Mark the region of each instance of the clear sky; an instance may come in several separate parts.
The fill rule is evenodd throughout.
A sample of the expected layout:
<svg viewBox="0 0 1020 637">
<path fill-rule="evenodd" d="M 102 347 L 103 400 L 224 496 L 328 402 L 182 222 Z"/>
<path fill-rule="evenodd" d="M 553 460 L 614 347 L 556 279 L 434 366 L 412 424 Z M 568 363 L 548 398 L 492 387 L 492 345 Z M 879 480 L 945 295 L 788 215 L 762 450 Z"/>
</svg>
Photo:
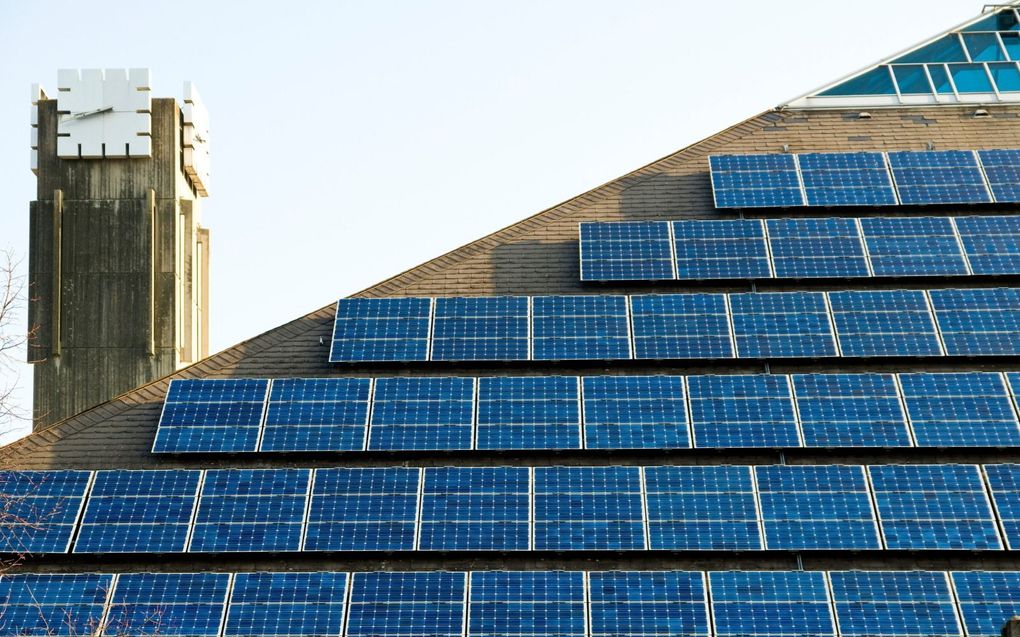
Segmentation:
<svg viewBox="0 0 1020 637">
<path fill-rule="evenodd" d="M 9 247 L 28 257 L 28 202 L 35 198 L 35 180 L 29 169 L 30 83 L 40 82 L 54 94 L 57 68 L 150 67 L 154 97 L 181 97 L 183 80 L 195 81 L 211 114 L 213 196 L 204 203 L 204 223 L 212 231 L 211 348 L 216 352 L 591 188 L 935 34 L 981 12 L 981 1 L 860 0 L 844 3 L 813 0 L 701 2 L 692 0 L 336 1 L 98 1 L 0 0 L 0 248 Z M 19 369 L 23 406 L 30 400 L 30 368 Z M 0 370 L 0 386 L 15 376 Z"/>
</svg>

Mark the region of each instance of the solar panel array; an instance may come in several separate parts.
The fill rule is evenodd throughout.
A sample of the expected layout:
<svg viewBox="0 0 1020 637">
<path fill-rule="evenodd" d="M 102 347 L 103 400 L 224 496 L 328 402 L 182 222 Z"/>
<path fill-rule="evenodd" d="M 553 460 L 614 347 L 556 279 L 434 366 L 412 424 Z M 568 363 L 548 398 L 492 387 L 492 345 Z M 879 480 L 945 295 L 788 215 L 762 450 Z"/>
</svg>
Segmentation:
<svg viewBox="0 0 1020 637">
<path fill-rule="evenodd" d="M 624 281 L 881 278 L 900 277 L 991 276 L 1020 274 L 1020 216 L 960 216 L 956 217 L 899 217 L 734 219 L 631 222 L 587 222 L 580 225 L 581 281 Z M 632 234 L 650 238 L 646 241 L 630 241 L 625 238 Z M 649 241 L 658 247 L 653 251 L 646 248 Z"/>
<path fill-rule="evenodd" d="M 310 421 L 309 426 L 323 430 L 323 440 L 341 441 L 349 437 L 370 441 L 356 451 L 567 449 L 799 448 L 915 447 L 1020 447 L 1017 397 L 1020 393 L 1020 373 L 961 372 L 957 373 L 652 376 L 452 377 L 357 379 L 372 391 L 375 400 L 358 408 L 372 411 L 373 421 L 362 425 L 356 436 L 347 436 L 352 425 Z M 187 500 L 195 491 L 180 485 L 152 484 L 151 494 Z M 87 519 L 100 514 L 108 524 L 134 520 L 131 510 L 87 513 Z M 209 448 L 167 448 L 157 443 L 155 452 L 206 453 Z M 399 393 L 414 398 L 397 402 L 390 392 L 394 381 L 400 381 Z M 294 447 L 274 446 L 261 452 L 306 451 L 300 443 Z M 333 448 L 317 444 L 316 451 L 353 451 L 348 445 L 338 444 Z M 259 452 L 255 447 L 233 451 Z M 123 472 L 126 481 L 134 474 Z M 98 485 L 93 494 L 107 487 Z M 332 426 L 342 431 L 334 436 Z"/>
<path fill-rule="evenodd" d="M 927 291 L 787 292 L 720 294 L 693 294 L 532 297 L 532 360 L 556 361 L 607 360 L 750 359 L 885 356 L 1010 356 L 1020 354 L 1020 288 L 985 288 L 981 289 L 943 289 Z M 198 416 L 184 422 L 177 413 L 187 407 L 200 414 L 206 403 L 173 403 L 175 409 L 163 419 L 183 427 L 200 421 Z M 241 424 L 247 426 L 244 441 L 229 439 L 218 444 L 224 447 L 241 447 L 256 439 L 250 424 L 258 418 L 254 413 Z M 216 441 L 202 432 L 183 442 L 189 446 L 217 446 Z M 157 439 L 157 448 L 178 445 L 179 430 L 168 430 L 162 439 Z M 351 320 L 338 321 L 333 339 L 350 339 Z M 912 337 L 917 346 L 901 349 L 900 333 Z M 490 338 L 503 338 L 495 326 L 484 326 Z M 907 307 L 911 316 L 899 316 L 899 307 Z M 355 363 L 359 360 L 335 358 L 331 362 Z M 207 426 L 220 433 L 223 423 Z M 340 305 L 361 300 L 341 299 Z M 393 385 L 409 381 L 394 378 Z"/>
</svg>

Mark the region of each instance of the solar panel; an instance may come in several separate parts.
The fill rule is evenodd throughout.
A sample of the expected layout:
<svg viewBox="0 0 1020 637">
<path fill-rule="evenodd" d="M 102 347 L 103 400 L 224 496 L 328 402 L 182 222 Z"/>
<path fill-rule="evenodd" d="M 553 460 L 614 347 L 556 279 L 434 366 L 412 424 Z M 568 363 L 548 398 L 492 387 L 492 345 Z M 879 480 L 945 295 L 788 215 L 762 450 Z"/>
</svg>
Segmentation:
<svg viewBox="0 0 1020 637">
<path fill-rule="evenodd" d="M 745 279 L 772 278 L 764 229 L 760 219 L 726 219 L 722 220 L 681 220 L 672 222 L 676 256 L 678 278 L 682 280 Z"/>
<path fill-rule="evenodd" d="M 977 151 L 984 173 L 987 178 L 996 202 L 1001 203 L 1013 203 L 1020 202 L 1020 150 L 983 150 Z"/>
<path fill-rule="evenodd" d="M 745 637 L 751 635 L 760 636 L 807 637 L 836 636 L 836 627 L 829 601 L 824 572 L 796 571 L 720 571 L 708 573 L 711 595 L 715 634 L 721 637 L 728 635 Z"/>
<path fill-rule="evenodd" d="M 988 289 L 933 290 L 929 293 L 948 356 L 987 356 L 1020 355 L 1020 288 L 994 288 Z"/>
<path fill-rule="evenodd" d="M 529 549 L 530 489 L 529 469 L 525 467 L 437 467 L 426 469 L 422 502 L 419 550 L 525 550 Z"/>
<path fill-rule="evenodd" d="M 431 342 L 431 361 L 528 360 L 528 297 L 498 297 L 465 297 L 437 298 L 435 302 L 435 312 Z"/>
<path fill-rule="evenodd" d="M 957 571 L 950 574 L 952 580 L 966 633 L 970 637 L 999 637 L 1003 626 L 1011 617 L 1020 614 L 1020 572 Z"/>
<path fill-rule="evenodd" d="M 630 358 L 629 332 L 626 296 L 606 296 L 579 295 L 532 297 L 532 320 L 533 360 L 601 360 Z"/>
<path fill-rule="evenodd" d="M 450 377 L 393 377 L 376 379 L 369 435 L 368 450 L 441 450 L 470 449 L 472 441 L 474 389 L 475 379 Z"/>
<path fill-rule="evenodd" d="M 971 216 L 957 217 L 953 220 L 961 240 L 968 261 L 974 275 L 1003 275 L 1020 273 L 1020 217 L 1014 216 Z"/>
<path fill-rule="evenodd" d="M 555 571 L 535 572 L 490 571 L 470 573 L 469 619 L 466 634 L 476 637 L 585 637 L 585 598 L 584 573 L 580 571 L 568 572 Z"/>
<path fill-rule="evenodd" d="M 155 453 L 209 452 L 252 452 L 257 450 L 259 430 L 269 385 L 268 379 L 186 379 L 171 381 L 160 420 L 153 449 Z"/>
<path fill-rule="evenodd" d="M 90 471 L 0 471 L 0 551 L 8 553 L 63 553 L 68 551 L 76 522 L 82 507 L 87 487 L 92 475 Z"/>
<path fill-rule="evenodd" d="M 671 280 L 675 278 L 671 244 L 669 222 L 661 221 L 638 221 L 632 222 L 598 223 L 580 223 L 580 236 L 581 281 L 593 281 Z"/>
<path fill-rule="evenodd" d="M 897 205 L 897 200 L 883 154 L 879 152 L 855 152 L 851 153 L 813 153 L 797 155 L 808 206 L 872 206 Z"/>
<path fill-rule="evenodd" d="M 997 465 L 985 465 L 984 469 L 997 515 L 1001 523 L 1006 544 L 1012 551 L 1020 547 L 1020 465 L 1012 464 L 999 464 Z"/>
<path fill-rule="evenodd" d="M 880 290 L 876 291 L 848 291 L 827 293 L 842 357 L 901 356 L 939 356 L 943 354 L 932 313 L 924 292 L 915 290 Z"/>
<path fill-rule="evenodd" d="M 97 574 L 5 574 L 0 581 L 0 597 L 3 601 L 3 611 L 0 617 L 0 630 L 6 635 L 47 636 L 72 636 L 96 634 L 102 623 L 105 605 L 112 586 L 112 576 Z"/>
<path fill-rule="evenodd" d="M 346 637 L 462 637 L 465 619 L 466 573 L 437 572 L 353 572 L 347 624 Z"/>
<path fill-rule="evenodd" d="M 302 530 L 311 472 L 307 469 L 224 469 L 206 471 L 189 550 L 193 552 L 255 552 L 296 551 L 300 549 Z"/>
<path fill-rule="evenodd" d="M 624 550 L 645 548 L 640 472 L 638 467 L 539 467 L 534 469 L 534 550 Z"/>
<path fill-rule="evenodd" d="M 973 151 L 950 150 L 946 151 L 904 151 L 887 153 L 901 203 L 907 205 L 990 203 L 991 199 Z"/>
<path fill-rule="evenodd" d="M 803 206 L 805 202 L 794 156 L 789 154 L 761 154 L 757 155 L 717 155 L 709 157 L 714 198 L 716 208 L 788 207 Z"/>
<path fill-rule="evenodd" d="M 489 377 L 479 379 L 477 449 L 581 449 L 581 421 L 577 377 L 556 377 Z"/>
<path fill-rule="evenodd" d="M 908 416 L 915 436 L 917 447 L 963 447 L 1020 446 L 1020 426 L 1002 377 L 996 373 L 948 373 L 944 374 L 899 374 Z"/>
<path fill-rule="evenodd" d="M 346 573 L 317 572 L 264 572 L 260 573 L 240 573 L 235 576 L 223 637 L 333 637 L 342 633 L 346 587 L 348 577 Z"/>
<path fill-rule="evenodd" d="M 951 218 L 945 217 L 868 217 L 859 220 L 874 276 L 914 276 L 965 275 L 969 273 Z"/>
<path fill-rule="evenodd" d="M 377 468 L 324 468 L 315 470 L 303 551 L 413 550 L 415 543 L 415 527 L 418 516 L 418 496 L 421 471 L 417 468 L 395 467 Z"/>
<path fill-rule="evenodd" d="M 776 278 L 823 278 L 866 277 L 870 274 L 859 229 L 854 219 L 838 218 L 766 219 L 770 252 Z"/>
<path fill-rule="evenodd" d="M 850 447 L 910 447 L 912 444 L 905 414 L 900 400 L 895 377 L 891 374 L 808 374 L 792 376 L 799 420 L 803 433 L 805 446 L 827 448 Z"/>
<path fill-rule="evenodd" d="M 80 526 L 74 549 L 74 553 L 164 553 L 184 551 L 198 494 L 201 472 L 197 470 L 115 470 L 97 471 Z"/>
<path fill-rule="evenodd" d="M 279 379 L 273 381 L 260 451 L 344 451 L 361 450 L 365 448 L 370 388 L 371 380 L 366 378 L 320 378 L 316 379 Z"/>
<path fill-rule="evenodd" d="M 746 293 L 729 295 L 734 335 L 738 357 L 743 358 L 832 357 L 837 355 L 836 346 L 824 293 L 808 292 L 778 293 Z"/>
<path fill-rule="evenodd" d="M 351 298 L 338 300 L 330 358 L 330 362 L 413 361 L 427 361 L 431 305 L 431 298 L 404 297 L 400 298 Z"/>
<path fill-rule="evenodd" d="M 664 635 L 681 636 L 710 635 L 704 574 L 700 572 L 626 572 L 615 571 L 611 572 L 593 572 L 589 574 L 591 636 L 636 637 L 658 637 Z"/>
<path fill-rule="evenodd" d="M 759 526 L 757 509 L 750 466 L 661 466 L 644 468 L 649 534 L 649 548 L 655 550 L 759 550 L 763 548 Z"/>
<path fill-rule="evenodd" d="M 594 376 L 583 378 L 585 449 L 664 449 L 687 448 L 691 446 L 683 380 L 681 376 Z"/>
<path fill-rule="evenodd" d="M 695 448 L 777 448 L 801 446 L 788 377 L 783 375 L 743 375 L 721 376 L 691 376 L 687 378 Z"/>
<path fill-rule="evenodd" d="M 970 550 L 1002 548 L 991 507 L 977 465 L 875 465 L 869 469 L 885 543 L 888 549 L 916 549 Z"/>
<path fill-rule="evenodd" d="M 876 637 L 897 636 L 962 637 L 962 630 L 957 617 L 947 575 L 943 572 L 911 571 L 907 572 L 859 571 L 830 572 L 832 590 L 840 636 Z"/>
<path fill-rule="evenodd" d="M 635 359 L 688 359 L 733 358 L 733 345 L 727 313 L 725 294 L 675 294 L 671 295 L 644 295 L 631 297 L 635 351 Z"/>
<path fill-rule="evenodd" d="M 230 577 L 229 573 L 132 573 L 119 575 L 113 594 L 107 621 L 102 634 L 110 637 L 122 635 L 170 635 L 184 637 L 215 637 L 219 635 L 227 601 Z"/>
</svg>

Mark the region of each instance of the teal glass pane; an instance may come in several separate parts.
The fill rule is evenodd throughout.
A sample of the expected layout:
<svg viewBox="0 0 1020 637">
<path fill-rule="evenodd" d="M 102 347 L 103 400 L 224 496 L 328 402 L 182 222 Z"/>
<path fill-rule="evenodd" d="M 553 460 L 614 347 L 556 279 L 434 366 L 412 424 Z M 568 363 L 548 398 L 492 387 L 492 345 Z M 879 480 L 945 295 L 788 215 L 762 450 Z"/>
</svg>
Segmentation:
<svg viewBox="0 0 1020 637">
<path fill-rule="evenodd" d="M 936 90 L 940 94 L 954 94 L 953 88 L 949 80 L 948 74 L 943 66 L 939 65 L 928 65 L 928 70 Z"/>
<path fill-rule="evenodd" d="M 930 95 L 932 90 L 926 75 L 923 65 L 898 65 L 893 67 L 894 74 L 901 94 L 907 95 L 926 94 Z"/>
<path fill-rule="evenodd" d="M 983 65 L 977 64 L 960 64 L 949 66 L 953 81 L 959 93 L 978 93 L 993 92 L 993 88 Z"/>
<path fill-rule="evenodd" d="M 898 64 L 909 63 L 935 63 L 968 62 L 967 58 L 959 39 L 958 35 L 948 35 L 913 52 L 904 55 L 893 61 Z"/>
<path fill-rule="evenodd" d="M 1007 9 L 983 19 L 964 30 L 968 32 L 981 31 L 1007 31 L 1020 30 L 1020 26 L 1013 11 Z"/>
<path fill-rule="evenodd" d="M 977 62 L 984 61 L 992 62 L 1006 60 L 1005 53 L 1000 46 L 997 35 L 993 33 L 978 33 L 976 34 L 964 34 L 963 36 L 965 43 L 973 61 Z"/>
<path fill-rule="evenodd" d="M 880 66 L 834 87 L 822 93 L 823 96 L 872 95 L 897 95 L 887 66 Z"/>
<path fill-rule="evenodd" d="M 1020 91 L 1020 74 L 1015 63 L 999 63 L 988 65 L 994 82 L 1000 92 L 1016 92 Z"/>
<path fill-rule="evenodd" d="M 1005 47 L 1010 60 L 1016 61 L 1020 61 L 1020 34 L 1016 33 L 1002 33 L 1001 35 L 1003 43 Z"/>
</svg>

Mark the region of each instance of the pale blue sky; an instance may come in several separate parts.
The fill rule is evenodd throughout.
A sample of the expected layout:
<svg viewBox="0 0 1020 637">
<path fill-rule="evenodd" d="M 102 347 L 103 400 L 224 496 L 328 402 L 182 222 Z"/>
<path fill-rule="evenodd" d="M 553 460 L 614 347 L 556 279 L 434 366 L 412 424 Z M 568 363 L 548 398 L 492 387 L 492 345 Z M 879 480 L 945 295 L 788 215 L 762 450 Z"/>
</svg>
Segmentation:
<svg viewBox="0 0 1020 637">
<path fill-rule="evenodd" d="M 699 2 L 573 0 L 328 2 L 46 1 L 0 0 L 0 245 L 27 255 L 28 202 L 35 196 L 35 180 L 29 169 L 29 85 L 38 81 L 54 93 L 57 68 L 151 67 L 154 97 L 180 97 L 183 80 L 195 81 L 211 113 L 213 193 L 204 205 L 205 224 L 212 230 L 211 345 L 215 352 L 588 189 L 979 14 L 981 2 L 873 0 L 839 3 L 814 0 Z M 21 370 L 22 402 L 29 398 L 30 370 Z M 12 377 L 0 371 L 0 385 Z"/>
</svg>

